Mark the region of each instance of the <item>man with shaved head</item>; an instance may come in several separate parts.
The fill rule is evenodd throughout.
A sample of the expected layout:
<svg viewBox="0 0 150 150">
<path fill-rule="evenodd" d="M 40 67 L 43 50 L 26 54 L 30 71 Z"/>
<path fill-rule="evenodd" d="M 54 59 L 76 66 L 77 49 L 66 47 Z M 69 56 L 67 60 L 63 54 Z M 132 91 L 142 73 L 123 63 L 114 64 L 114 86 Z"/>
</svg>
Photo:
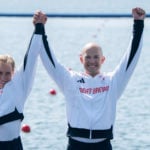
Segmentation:
<svg viewBox="0 0 150 150">
<path fill-rule="evenodd" d="M 101 47 L 95 43 L 88 43 L 83 49 L 81 53 L 80 58 L 81 62 L 84 67 L 84 72 L 77 72 L 67 69 L 60 63 L 57 60 L 49 46 L 45 34 L 43 34 L 42 48 L 40 54 L 44 65 L 48 73 L 55 81 L 62 91 L 66 99 L 68 128 L 67 134 L 68 138 L 68 145 L 67 150 L 112 150 L 111 142 L 110 142 L 113 138 L 113 128 L 115 120 L 116 112 L 116 107 L 117 101 L 120 97 L 124 90 L 131 76 L 139 58 L 142 46 L 142 38 L 144 25 L 145 11 L 140 8 L 133 8 L 132 10 L 133 20 L 134 18 L 133 32 L 129 46 L 123 57 L 120 62 L 115 69 L 115 70 L 109 73 L 103 73 L 100 71 L 101 67 L 105 60 L 105 58 L 103 55 Z M 46 15 L 39 11 L 34 14 L 33 23 L 40 28 L 44 29 L 44 25 L 46 21 Z"/>
<path fill-rule="evenodd" d="M 100 71 L 101 66 L 103 63 L 105 59 L 105 57 L 103 55 L 101 47 L 95 43 L 89 43 L 87 44 L 86 44 L 82 51 L 80 56 L 80 60 L 83 65 L 85 69 L 85 71 L 86 73 L 91 75 L 93 77 L 101 72 Z"/>
</svg>

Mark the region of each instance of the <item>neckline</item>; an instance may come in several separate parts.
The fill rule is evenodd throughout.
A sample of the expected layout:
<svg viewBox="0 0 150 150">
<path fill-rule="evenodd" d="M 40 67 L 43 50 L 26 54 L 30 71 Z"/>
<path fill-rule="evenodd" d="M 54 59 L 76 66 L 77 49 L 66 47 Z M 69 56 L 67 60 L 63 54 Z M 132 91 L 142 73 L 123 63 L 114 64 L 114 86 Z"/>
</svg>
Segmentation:
<svg viewBox="0 0 150 150">
<path fill-rule="evenodd" d="M 93 79 L 98 77 L 102 77 L 103 75 L 104 74 L 100 73 L 94 76 L 94 77 L 89 74 L 88 74 L 84 72 L 82 72 L 83 75 Z"/>
</svg>

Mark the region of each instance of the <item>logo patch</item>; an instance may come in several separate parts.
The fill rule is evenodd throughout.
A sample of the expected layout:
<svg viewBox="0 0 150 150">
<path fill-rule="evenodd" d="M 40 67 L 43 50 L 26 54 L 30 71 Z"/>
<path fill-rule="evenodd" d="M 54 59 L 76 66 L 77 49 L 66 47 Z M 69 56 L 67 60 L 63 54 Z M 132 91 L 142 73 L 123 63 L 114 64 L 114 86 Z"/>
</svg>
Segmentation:
<svg viewBox="0 0 150 150">
<path fill-rule="evenodd" d="M 84 79 L 82 77 L 79 81 L 78 79 L 77 82 L 81 83 L 85 83 Z"/>
</svg>

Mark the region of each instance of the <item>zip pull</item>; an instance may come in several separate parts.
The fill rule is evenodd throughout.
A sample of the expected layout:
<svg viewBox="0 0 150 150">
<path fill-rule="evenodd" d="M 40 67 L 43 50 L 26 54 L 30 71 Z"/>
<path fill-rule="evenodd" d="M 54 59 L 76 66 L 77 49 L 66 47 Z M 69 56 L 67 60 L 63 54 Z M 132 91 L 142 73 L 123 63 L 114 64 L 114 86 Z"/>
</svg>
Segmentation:
<svg viewBox="0 0 150 150">
<path fill-rule="evenodd" d="M 92 130 L 90 130 L 90 134 L 89 138 L 92 139 Z"/>
</svg>

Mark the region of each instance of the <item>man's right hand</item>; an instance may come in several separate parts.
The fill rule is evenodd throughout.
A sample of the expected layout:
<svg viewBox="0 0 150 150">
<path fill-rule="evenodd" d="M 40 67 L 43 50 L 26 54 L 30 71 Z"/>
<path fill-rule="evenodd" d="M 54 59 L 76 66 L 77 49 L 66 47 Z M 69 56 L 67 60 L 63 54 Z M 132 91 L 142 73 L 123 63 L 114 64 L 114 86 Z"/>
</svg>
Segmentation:
<svg viewBox="0 0 150 150">
<path fill-rule="evenodd" d="M 146 14 L 144 10 L 141 8 L 135 7 L 137 8 L 133 8 L 132 11 L 133 18 L 136 20 L 144 20 Z"/>
<path fill-rule="evenodd" d="M 36 11 L 33 17 L 33 23 L 34 25 L 38 23 L 40 23 L 45 24 L 47 20 L 47 17 L 45 13 L 44 15 L 44 13 L 40 11 Z"/>
</svg>

